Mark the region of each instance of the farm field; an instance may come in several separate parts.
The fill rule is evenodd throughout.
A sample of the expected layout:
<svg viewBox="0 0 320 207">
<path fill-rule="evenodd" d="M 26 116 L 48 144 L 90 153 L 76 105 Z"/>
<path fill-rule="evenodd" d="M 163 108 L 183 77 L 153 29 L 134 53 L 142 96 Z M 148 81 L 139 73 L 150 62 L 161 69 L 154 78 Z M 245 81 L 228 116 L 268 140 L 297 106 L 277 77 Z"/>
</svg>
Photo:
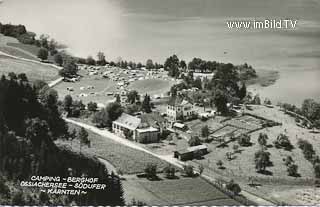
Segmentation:
<svg viewBox="0 0 320 207">
<path fill-rule="evenodd" d="M 157 158 L 145 153 L 125 146 L 103 137 L 88 131 L 89 135 L 89 138 L 91 142 L 91 147 L 89 148 L 85 146 L 82 147 L 82 151 L 85 153 L 99 157 L 100 157 L 110 162 L 117 170 L 121 170 L 125 174 L 130 174 L 139 173 L 143 172 L 148 163 L 152 163 L 157 164 L 159 171 L 167 165 L 167 163 Z M 74 140 L 72 143 L 72 150 L 79 151 L 80 149 L 78 140 Z M 72 142 L 68 141 L 57 140 L 56 142 L 57 144 L 66 145 L 70 147 Z M 79 129 L 79 127 L 69 124 L 70 131 L 74 128 Z"/>
<path fill-rule="evenodd" d="M 40 64 L 16 59 L 1 55 L 0 56 L 0 74 L 7 74 L 10 72 L 14 72 L 18 74 L 21 73 L 26 73 L 27 77 L 32 81 L 33 80 L 38 80 L 36 79 L 47 81 L 51 81 L 59 77 L 57 69 L 53 67 Z"/>
<path fill-rule="evenodd" d="M 199 177 L 195 178 L 186 178 L 181 176 L 177 179 L 170 180 L 162 177 L 164 175 L 160 175 L 161 177 L 159 181 L 150 181 L 146 179 L 141 179 L 134 177 L 130 177 L 126 178 L 123 182 L 125 193 L 125 199 L 129 202 L 134 198 L 137 200 L 144 202 L 148 205 L 209 205 L 217 205 L 221 204 L 226 205 L 239 205 L 239 203 L 229 197 L 217 189 L 211 184 Z"/>
</svg>

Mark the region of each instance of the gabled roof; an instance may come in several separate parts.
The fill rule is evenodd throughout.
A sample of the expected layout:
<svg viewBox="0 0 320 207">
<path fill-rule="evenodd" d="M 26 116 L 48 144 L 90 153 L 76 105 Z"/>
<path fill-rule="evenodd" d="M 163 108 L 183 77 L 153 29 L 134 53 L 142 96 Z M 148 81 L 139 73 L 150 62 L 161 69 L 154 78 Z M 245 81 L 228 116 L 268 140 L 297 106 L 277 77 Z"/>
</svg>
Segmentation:
<svg viewBox="0 0 320 207">
<path fill-rule="evenodd" d="M 141 120 L 142 123 L 146 123 L 150 126 L 157 128 L 160 128 L 158 127 L 163 126 L 166 120 L 158 113 L 152 112 L 154 113 L 149 113 L 143 114 L 140 116 Z"/>
<path fill-rule="evenodd" d="M 186 98 L 185 98 L 181 96 L 174 96 L 173 98 L 172 96 L 168 103 L 168 105 L 174 106 L 185 105 L 191 103 L 191 101 Z"/>
<path fill-rule="evenodd" d="M 131 130 L 134 130 L 138 128 L 141 123 L 141 119 L 130 115 L 125 113 L 121 113 L 123 114 L 116 120 L 113 122 L 123 127 L 127 128 Z"/>
</svg>

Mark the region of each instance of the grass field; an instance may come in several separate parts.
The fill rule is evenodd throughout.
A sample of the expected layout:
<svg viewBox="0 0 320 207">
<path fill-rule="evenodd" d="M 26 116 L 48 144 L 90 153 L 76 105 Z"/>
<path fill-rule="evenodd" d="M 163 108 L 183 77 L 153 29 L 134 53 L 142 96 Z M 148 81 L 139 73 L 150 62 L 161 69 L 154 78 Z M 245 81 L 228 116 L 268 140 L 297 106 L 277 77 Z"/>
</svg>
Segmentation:
<svg viewBox="0 0 320 207">
<path fill-rule="evenodd" d="M 38 61 L 39 59 L 36 57 L 37 53 L 36 49 L 37 47 L 30 45 L 21 44 L 17 39 L 0 34 L 0 51 L 1 51 L 10 55 L 18 57 L 27 59 L 34 60 Z"/>
<path fill-rule="evenodd" d="M 125 193 L 125 199 L 129 202 L 134 198 L 137 200 L 145 202 L 148 205 L 205 205 L 209 206 L 214 205 L 239 205 L 239 203 L 231 199 L 226 195 L 221 192 L 212 185 L 203 179 L 199 177 L 195 178 L 186 178 L 181 176 L 177 179 L 170 180 L 162 177 L 164 176 L 162 175 L 160 181 L 150 181 L 146 179 L 140 179 L 132 177 L 126 178 L 123 182 L 124 189 Z"/>
<path fill-rule="evenodd" d="M 167 163 L 157 158 L 145 153 L 125 146 L 111 140 L 98 135 L 89 131 L 89 138 L 91 142 L 91 148 L 85 147 L 82 148 L 83 152 L 100 157 L 108 161 L 119 170 L 120 169 L 124 174 L 128 174 L 139 173 L 143 172 L 148 163 L 152 163 L 157 164 L 159 170 L 168 165 Z M 79 142 L 75 139 L 72 144 L 72 150 L 79 151 Z M 71 141 L 64 141 L 58 140 L 56 143 L 66 145 L 71 147 Z M 74 128 L 79 129 L 79 127 L 70 124 L 69 126 L 71 130 Z"/>
<path fill-rule="evenodd" d="M 7 43 L 7 45 L 12 47 L 21 49 L 30 53 L 34 55 L 35 56 L 37 56 L 38 52 L 40 48 L 34 45 L 23 44 L 21 43 L 17 43 L 9 42 L 11 43 Z"/>
<path fill-rule="evenodd" d="M 58 75 L 58 71 L 56 68 L 36 63 L 29 62 L 12 58 L 5 56 L 0 55 L 0 74 L 7 74 L 10 72 L 14 72 L 18 74 L 21 73 L 26 73 L 26 74 L 30 81 L 38 79 L 46 81 L 50 81 L 55 79 L 59 77 Z"/>
<path fill-rule="evenodd" d="M 68 82 L 63 82 L 54 87 L 58 91 L 60 99 L 63 99 L 67 94 L 71 95 L 75 99 L 81 100 L 85 103 L 92 101 L 106 105 L 109 101 L 114 99 L 114 96 L 108 96 L 107 93 L 110 92 L 119 92 L 120 90 L 117 86 L 117 82 L 107 79 L 103 78 L 101 74 L 104 71 L 101 71 L 99 75 L 93 75 L 89 76 L 86 72 L 81 70 L 79 74 L 83 76 L 79 81 L 74 83 Z M 127 88 L 129 90 L 137 90 L 142 98 L 144 94 L 155 95 L 155 94 L 160 95 L 170 90 L 171 85 L 175 82 L 170 80 L 152 79 L 145 80 L 137 80 L 130 84 Z M 72 86 L 73 91 L 66 90 Z M 87 89 L 88 86 L 93 86 L 93 89 Z M 86 96 L 78 96 L 81 94 L 86 94 Z M 84 86 L 84 90 L 79 89 Z"/>
<path fill-rule="evenodd" d="M 133 90 L 137 90 L 140 94 L 146 94 L 146 93 L 150 95 L 160 95 L 170 91 L 171 86 L 174 84 L 174 81 L 163 80 L 159 79 L 148 79 L 146 80 L 142 80 L 133 82 L 129 87 Z"/>
</svg>

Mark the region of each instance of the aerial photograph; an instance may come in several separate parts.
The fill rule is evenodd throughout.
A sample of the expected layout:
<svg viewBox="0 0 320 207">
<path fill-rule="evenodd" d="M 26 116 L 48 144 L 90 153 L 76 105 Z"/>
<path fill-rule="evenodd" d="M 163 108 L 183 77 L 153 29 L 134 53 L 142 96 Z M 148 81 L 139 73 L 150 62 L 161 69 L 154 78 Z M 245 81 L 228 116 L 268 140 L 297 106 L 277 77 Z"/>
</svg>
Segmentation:
<svg viewBox="0 0 320 207">
<path fill-rule="evenodd" d="M 320 0 L 31 0 L 0 0 L 0 206 L 301 206 L 312 206 L 320 204 Z"/>
</svg>

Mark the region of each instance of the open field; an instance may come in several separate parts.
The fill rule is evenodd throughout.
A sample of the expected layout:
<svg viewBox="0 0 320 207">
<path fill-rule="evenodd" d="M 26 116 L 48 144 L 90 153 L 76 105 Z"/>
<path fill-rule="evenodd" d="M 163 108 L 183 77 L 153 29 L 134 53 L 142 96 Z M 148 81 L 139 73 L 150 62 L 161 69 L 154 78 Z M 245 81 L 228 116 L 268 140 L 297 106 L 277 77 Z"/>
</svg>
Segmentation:
<svg viewBox="0 0 320 207">
<path fill-rule="evenodd" d="M 135 177 L 130 177 L 123 181 L 123 184 L 125 192 L 125 199 L 129 202 L 134 198 L 137 200 L 145 202 L 148 205 L 209 205 L 239 205 L 239 203 L 231 199 L 226 195 L 221 192 L 212 185 L 203 179 L 199 177 L 195 178 L 185 178 L 181 176 L 177 179 L 170 180 L 162 177 L 159 181 L 150 181 L 146 179 L 139 179 Z"/>
<path fill-rule="evenodd" d="M 59 77 L 58 75 L 58 71 L 57 69 L 53 67 L 26 61 L 16 59 L 5 56 L 0 55 L 0 74 L 7 74 L 10 72 L 14 72 L 18 74 L 21 73 L 26 73 L 26 74 L 30 81 L 34 80 L 41 79 L 39 80 L 49 81 L 53 80 Z"/>
<path fill-rule="evenodd" d="M 17 39 L 0 34 L 0 51 L 1 51 L 10 55 L 18 57 L 27 59 L 34 60 L 38 61 L 39 60 L 36 56 L 36 52 L 37 52 L 35 48 L 37 48 L 37 47 L 30 45 L 26 45 L 19 43 L 19 41 Z"/>
<path fill-rule="evenodd" d="M 91 155 L 97 156 L 102 158 L 108 161 L 119 170 L 121 170 L 124 174 L 128 174 L 139 173 L 143 172 L 148 163 L 152 163 L 157 164 L 159 170 L 168 165 L 167 163 L 151 155 L 145 153 L 125 146 L 115 142 L 111 140 L 100 136 L 89 131 L 89 138 L 91 142 L 91 148 L 84 146 L 82 147 L 82 151 Z M 72 143 L 72 150 L 79 151 L 80 149 L 78 140 L 74 140 Z M 56 143 L 66 145 L 71 147 L 71 141 L 66 141 L 58 140 Z M 79 127 L 69 124 L 69 128 L 71 129 L 75 128 L 79 129 Z"/>
<path fill-rule="evenodd" d="M 104 67 L 98 74 L 94 75 L 89 75 L 87 71 L 84 70 L 80 70 L 79 73 L 82 77 L 79 82 L 63 82 L 54 87 L 58 91 L 60 99 L 63 99 L 66 95 L 70 94 L 73 98 L 81 100 L 85 103 L 92 101 L 106 105 L 110 101 L 115 99 L 114 95 L 108 95 L 108 93 L 118 93 L 124 90 L 137 90 L 142 97 L 146 92 L 150 95 L 160 95 L 170 90 L 171 85 L 175 82 L 170 80 L 154 79 L 148 79 L 136 80 L 130 84 L 125 88 L 118 85 L 119 81 L 113 80 L 110 78 L 103 78 L 102 74 L 108 70 Z M 115 69 L 113 73 L 116 74 L 121 74 L 119 78 L 126 78 L 127 74 L 124 73 L 125 70 Z M 72 88 L 74 91 L 67 90 L 67 88 Z M 144 70 L 140 73 L 146 73 Z"/>
<path fill-rule="evenodd" d="M 9 42 L 11 43 L 7 43 L 7 45 L 12 47 L 21 49 L 30 53 L 34 55 L 35 56 L 37 56 L 38 52 L 40 48 L 34 45 L 23 44 L 21 43 L 17 43 Z"/>
</svg>

